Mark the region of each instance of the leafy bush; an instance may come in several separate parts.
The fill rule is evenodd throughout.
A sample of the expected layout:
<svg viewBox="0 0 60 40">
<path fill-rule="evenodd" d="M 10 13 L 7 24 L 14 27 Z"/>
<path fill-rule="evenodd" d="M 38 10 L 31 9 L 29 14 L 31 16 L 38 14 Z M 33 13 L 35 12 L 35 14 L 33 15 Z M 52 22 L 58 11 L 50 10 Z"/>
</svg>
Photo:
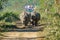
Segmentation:
<svg viewBox="0 0 60 40">
<path fill-rule="evenodd" d="M 13 22 L 19 20 L 21 20 L 17 17 L 19 16 L 11 12 L 9 13 L 10 12 L 5 12 L 7 13 L 3 14 L 3 16 L 0 16 L 0 20 L 5 20 L 5 22 Z"/>
<path fill-rule="evenodd" d="M 15 15 L 15 14 L 11 12 L 9 13 L 4 14 L 5 20 L 7 22 L 13 22 L 19 20 L 18 15 Z"/>
</svg>

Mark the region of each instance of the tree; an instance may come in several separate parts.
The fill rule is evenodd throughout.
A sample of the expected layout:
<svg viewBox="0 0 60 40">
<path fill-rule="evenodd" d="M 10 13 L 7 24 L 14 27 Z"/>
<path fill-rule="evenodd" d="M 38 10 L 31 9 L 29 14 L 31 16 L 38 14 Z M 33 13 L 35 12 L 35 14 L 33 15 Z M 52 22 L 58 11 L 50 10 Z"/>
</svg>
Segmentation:
<svg viewBox="0 0 60 40">
<path fill-rule="evenodd" d="M 1 0 L 0 3 L 0 10 L 3 9 Z"/>
<path fill-rule="evenodd" d="M 7 3 L 8 0 L 0 0 L 0 10 L 4 9 L 3 8 L 3 2 L 4 4 Z"/>
<path fill-rule="evenodd" d="M 59 13 L 60 15 L 60 0 L 55 0 L 57 9 L 57 13 Z"/>
</svg>

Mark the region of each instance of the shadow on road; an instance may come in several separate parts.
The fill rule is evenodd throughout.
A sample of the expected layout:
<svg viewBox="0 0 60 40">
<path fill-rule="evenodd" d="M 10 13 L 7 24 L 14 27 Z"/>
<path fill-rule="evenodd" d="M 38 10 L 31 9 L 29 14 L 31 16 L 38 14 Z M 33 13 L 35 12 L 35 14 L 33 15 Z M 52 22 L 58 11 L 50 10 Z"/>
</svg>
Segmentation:
<svg viewBox="0 0 60 40">
<path fill-rule="evenodd" d="M 41 24 L 37 26 L 29 26 L 25 28 L 21 29 L 22 28 L 18 28 L 14 25 L 5 25 L 5 29 L 1 30 L 1 32 L 32 32 L 43 31 L 45 27 L 44 26 L 48 24 Z"/>
</svg>

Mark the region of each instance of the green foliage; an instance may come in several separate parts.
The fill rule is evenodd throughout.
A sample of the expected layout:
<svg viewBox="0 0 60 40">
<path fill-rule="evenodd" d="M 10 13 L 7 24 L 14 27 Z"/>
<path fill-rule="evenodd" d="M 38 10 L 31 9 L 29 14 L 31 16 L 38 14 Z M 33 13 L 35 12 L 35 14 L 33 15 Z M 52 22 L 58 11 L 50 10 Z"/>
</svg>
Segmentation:
<svg viewBox="0 0 60 40">
<path fill-rule="evenodd" d="M 8 0 L 0 0 L 0 10 L 4 9 L 3 8 L 3 2 L 4 4 L 7 3 Z"/>
<path fill-rule="evenodd" d="M 13 22 L 19 20 L 18 15 L 13 14 L 15 13 L 9 12 L 11 13 L 8 12 L 4 14 L 3 17 L 6 23 L 7 22 Z"/>
<path fill-rule="evenodd" d="M 3 9 L 1 0 L 0 3 L 0 10 Z"/>
</svg>

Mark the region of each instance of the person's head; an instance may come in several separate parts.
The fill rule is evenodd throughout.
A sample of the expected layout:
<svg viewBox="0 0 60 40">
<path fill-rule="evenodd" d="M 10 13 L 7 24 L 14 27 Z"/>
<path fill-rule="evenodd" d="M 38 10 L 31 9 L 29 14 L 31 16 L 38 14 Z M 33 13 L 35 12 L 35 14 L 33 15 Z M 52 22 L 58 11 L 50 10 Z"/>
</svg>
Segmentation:
<svg viewBox="0 0 60 40">
<path fill-rule="evenodd" d="M 26 11 L 29 12 L 33 12 L 35 7 L 32 5 L 26 5 L 25 8 Z"/>
</svg>

